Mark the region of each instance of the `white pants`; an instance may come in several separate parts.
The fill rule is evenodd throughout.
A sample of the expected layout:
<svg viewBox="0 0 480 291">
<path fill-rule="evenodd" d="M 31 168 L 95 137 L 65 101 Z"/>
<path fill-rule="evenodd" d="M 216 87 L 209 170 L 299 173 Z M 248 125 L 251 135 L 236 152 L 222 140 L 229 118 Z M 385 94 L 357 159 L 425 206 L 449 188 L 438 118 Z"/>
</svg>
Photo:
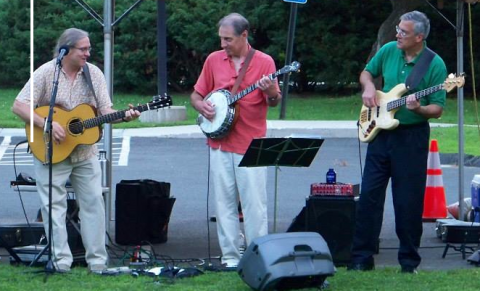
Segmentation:
<svg viewBox="0 0 480 291">
<path fill-rule="evenodd" d="M 266 185 L 266 179 L 267 169 L 264 167 L 237 167 L 244 155 L 221 151 L 217 149 L 210 149 L 211 172 L 214 203 L 217 217 L 217 230 L 219 242 L 222 253 L 222 264 L 237 265 L 240 259 L 239 245 L 240 241 L 240 226 L 238 214 L 238 199 L 240 198 L 244 220 L 245 235 L 248 246 L 253 239 L 268 234 L 267 200 Z"/>
<path fill-rule="evenodd" d="M 81 236 L 86 252 L 86 261 L 89 266 L 96 265 L 106 265 L 107 261 L 107 254 L 105 244 L 105 216 L 104 201 L 102 196 L 101 177 L 101 169 L 97 157 L 93 157 L 87 160 L 76 163 L 71 163 L 69 159 L 52 166 L 52 231 L 53 241 L 51 242 L 53 262 L 57 268 L 66 266 L 70 267 L 73 261 L 72 253 L 68 245 L 68 237 L 66 227 L 67 195 L 65 184 L 69 177 L 74 190 L 79 207 L 79 216 L 81 223 Z M 49 196 L 49 166 L 41 163 L 35 158 L 35 169 L 37 190 L 40 196 L 41 202 L 41 208 L 45 231 L 48 237 L 49 229 L 49 218 L 48 214 Z"/>
</svg>

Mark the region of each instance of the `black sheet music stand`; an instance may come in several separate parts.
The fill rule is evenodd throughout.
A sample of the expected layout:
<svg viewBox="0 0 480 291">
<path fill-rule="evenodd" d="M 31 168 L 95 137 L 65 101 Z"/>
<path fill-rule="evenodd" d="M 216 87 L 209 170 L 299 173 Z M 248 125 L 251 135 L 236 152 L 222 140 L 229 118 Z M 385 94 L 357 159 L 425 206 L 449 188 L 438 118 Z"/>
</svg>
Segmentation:
<svg viewBox="0 0 480 291">
<path fill-rule="evenodd" d="M 289 137 L 285 138 L 263 138 L 253 139 L 251 143 L 239 165 L 241 167 L 252 167 L 275 166 L 275 185 L 274 208 L 274 215 L 273 232 L 276 232 L 277 203 L 278 185 L 278 170 L 280 166 L 301 167 L 309 167 L 317 153 L 324 140 L 319 137 L 314 138 L 310 137 Z"/>
</svg>

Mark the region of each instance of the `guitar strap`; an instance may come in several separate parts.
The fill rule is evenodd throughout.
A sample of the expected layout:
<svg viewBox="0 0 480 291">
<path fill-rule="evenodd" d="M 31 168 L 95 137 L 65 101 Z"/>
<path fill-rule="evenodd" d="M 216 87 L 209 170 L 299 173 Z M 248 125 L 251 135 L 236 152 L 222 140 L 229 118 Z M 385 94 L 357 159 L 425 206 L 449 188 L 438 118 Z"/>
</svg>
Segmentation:
<svg viewBox="0 0 480 291">
<path fill-rule="evenodd" d="M 414 66 L 405 83 L 407 89 L 411 91 L 417 87 L 428 69 L 431 62 L 435 56 L 437 54 L 431 50 L 427 47 L 425 47 L 424 51 Z"/>
<path fill-rule="evenodd" d="M 253 56 L 255 52 L 255 49 L 251 48 L 245 60 L 241 69 L 234 85 L 231 92 L 231 93 L 233 97 L 236 93 L 245 75 L 246 71 Z"/>
<path fill-rule="evenodd" d="M 91 78 L 90 72 L 89 71 L 88 64 L 85 64 L 83 67 L 84 76 L 85 76 L 87 83 L 92 92 L 94 96 L 97 107 L 96 105 L 97 109 L 99 103 L 95 92 Z"/>
</svg>

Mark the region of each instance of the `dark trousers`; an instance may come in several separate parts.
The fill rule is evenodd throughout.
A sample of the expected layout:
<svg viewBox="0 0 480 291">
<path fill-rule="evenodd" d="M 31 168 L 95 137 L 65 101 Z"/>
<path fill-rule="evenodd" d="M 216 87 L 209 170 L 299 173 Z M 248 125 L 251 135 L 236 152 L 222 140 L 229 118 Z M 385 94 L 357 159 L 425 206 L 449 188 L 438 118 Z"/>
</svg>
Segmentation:
<svg viewBox="0 0 480 291">
<path fill-rule="evenodd" d="M 373 257 L 382 226 L 386 191 L 390 178 L 395 218 L 395 230 L 400 243 L 398 254 L 398 260 L 401 266 L 416 267 L 420 264 L 421 258 L 417 251 L 419 247 L 423 229 L 422 222 L 427 165 L 429 136 L 430 132 L 429 124 L 426 122 L 421 124 L 409 126 L 400 126 L 393 130 L 382 130 L 368 146 L 361 188 L 361 192 L 356 215 L 356 227 L 352 250 L 352 263 L 370 264 L 374 262 Z"/>
</svg>

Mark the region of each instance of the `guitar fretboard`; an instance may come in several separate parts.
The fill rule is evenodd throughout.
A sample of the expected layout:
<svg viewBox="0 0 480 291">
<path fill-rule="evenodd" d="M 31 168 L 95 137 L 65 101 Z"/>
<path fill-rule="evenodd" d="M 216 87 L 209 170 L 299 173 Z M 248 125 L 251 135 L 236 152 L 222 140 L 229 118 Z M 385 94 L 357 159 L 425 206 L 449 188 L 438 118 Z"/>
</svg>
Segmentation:
<svg viewBox="0 0 480 291">
<path fill-rule="evenodd" d="M 92 128 L 98 126 L 99 126 L 105 123 L 109 123 L 116 120 L 124 118 L 127 115 L 124 113 L 130 109 L 125 109 L 127 110 L 122 110 L 111 113 L 93 118 L 87 119 L 83 122 L 83 126 L 88 129 L 88 128 Z M 149 110 L 149 104 L 145 104 L 132 108 L 137 111 L 141 112 Z"/>
<path fill-rule="evenodd" d="M 418 100 L 421 98 L 436 92 L 444 89 L 444 84 L 440 84 L 414 93 L 416 100 Z M 396 100 L 388 102 L 387 105 L 387 111 L 390 111 L 406 104 L 406 100 L 407 96 L 404 96 Z"/>
<path fill-rule="evenodd" d="M 258 82 L 255 82 L 257 83 L 251 85 L 245 89 L 235 95 L 229 100 L 229 104 L 227 105 L 231 105 L 240 99 L 247 95 L 253 91 L 258 88 Z M 276 72 L 269 75 L 268 74 L 268 79 L 273 80 L 278 76 L 284 73 L 283 70 L 280 70 Z"/>
</svg>

